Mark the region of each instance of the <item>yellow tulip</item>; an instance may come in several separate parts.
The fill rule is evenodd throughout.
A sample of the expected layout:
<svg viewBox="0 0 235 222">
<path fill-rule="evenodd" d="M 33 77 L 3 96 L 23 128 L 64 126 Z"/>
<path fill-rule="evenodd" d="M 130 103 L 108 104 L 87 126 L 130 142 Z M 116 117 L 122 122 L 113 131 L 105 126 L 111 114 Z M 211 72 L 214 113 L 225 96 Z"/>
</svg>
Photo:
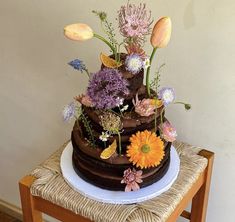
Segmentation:
<svg viewBox="0 0 235 222">
<path fill-rule="evenodd" d="M 67 25 L 64 29 L 64 35 L 68 38 L 72 40 L 79 41 L 84 41 L 92 38 L 94 35 L 93 31 L 88 25 L 80 23 L 75 24 Z"/>
<path fill-rule="evenodd" d="M 162 48 L 166 47 L 170 39 L 171 35 L 172 26 L 171 19 L 168 17 L 162 17 L 162 18 L 158 20 L 153 29 L 150 41 L 153 47 L 156 48 Z"/>
</svg>

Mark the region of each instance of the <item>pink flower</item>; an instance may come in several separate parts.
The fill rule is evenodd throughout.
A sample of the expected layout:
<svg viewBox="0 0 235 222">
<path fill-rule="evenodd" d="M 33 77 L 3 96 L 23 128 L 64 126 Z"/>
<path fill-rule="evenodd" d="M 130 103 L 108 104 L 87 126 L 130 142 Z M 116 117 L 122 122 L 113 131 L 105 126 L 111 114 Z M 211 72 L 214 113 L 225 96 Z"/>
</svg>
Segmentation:
<svg viewBox="0 0 235 222">
<path fill-rule="evenodd" d="M 162 136 L 166 141 L 171 142 L 175 141 L 177 136 L 177 134 L 176 129 L 170 124 L 171 123 L 167 121 L 163 123 L 160 127 L 161 132 Z"/>
<path fill-rule="evenodd" d="M 123 180 L 120 182 L 123 183 L 127 184 L 125 188 L 125 192 L 136 191 L 140 189 L 139 185 L 138 184 L 138 183 L 142 183 L 143 182 L 142 177 L 142 172 L 141 170 L 137 171 L 135 169 L 131 170 L 129 167 L 128 169 L 124 171 Z"/>
<path fill-rule="evenodd" d="M 141 39 L 146 35 L 150 33 L 150 26 L 152 22 L 151 17 L 151 12 L 146 10 L 146 6 L 145 4 L 141 4 L 137 6 L 128 2 L 127 5 L 121 7 L 119 11 L 119 26 L 121 34 L 125 37 L 130 37 L 141 38 Z"/>
<path fill-rule="evenodd" d="M 152 101 L 152 99 L 146 99 L 140 100 L 138 99 L 138 95 L 136 95 L 136 101 L 134 101 L 134 98 L 132 101 L 135 107 L 135 112 L 139 114 L 141 116 L 149 116 L 153 114 L 154 114 L 156 107 Z"/>
<path fill-rule="evenodd" d="M 125 46 L 125 50 L 126 48 L 127 52 L 129 55 L 134 54 L 138 54 L 140 57 L 145 58 L 147 57 L 145 52 L 141 47 L 139 43 L 130 43 L 126 45 Z"/>
<path fill-rule="evenodd" d="M 82 95 L 84 94 L 78 96 L 77 95 L 74 99 L 81 103 L 83 105 L 89 107 L 93 107 L 94 106 L 92 102 L 90 97 L 87 95 Z"/>
</svg>

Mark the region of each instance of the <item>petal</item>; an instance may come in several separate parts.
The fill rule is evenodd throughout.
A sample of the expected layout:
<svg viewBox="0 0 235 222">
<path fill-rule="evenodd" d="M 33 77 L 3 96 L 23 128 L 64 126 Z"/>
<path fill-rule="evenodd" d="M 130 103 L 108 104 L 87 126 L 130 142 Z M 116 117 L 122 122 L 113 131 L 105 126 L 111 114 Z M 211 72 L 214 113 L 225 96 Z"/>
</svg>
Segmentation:
<svg viewBox="0 0 235 222">
<path fill-rule="evenodd" d="M 130 192 L 131 190 L 131 184 L 127 184 L 129 185 L 126 185 L 125 190 L 125 192 Z"/>
<path fill-rule="evenodd" d="M 140 189 L 139 185 L 135 182 L 133 182 L 132 185 L 132 190 L 135 191 L 136 191 Z"/>
</svg>

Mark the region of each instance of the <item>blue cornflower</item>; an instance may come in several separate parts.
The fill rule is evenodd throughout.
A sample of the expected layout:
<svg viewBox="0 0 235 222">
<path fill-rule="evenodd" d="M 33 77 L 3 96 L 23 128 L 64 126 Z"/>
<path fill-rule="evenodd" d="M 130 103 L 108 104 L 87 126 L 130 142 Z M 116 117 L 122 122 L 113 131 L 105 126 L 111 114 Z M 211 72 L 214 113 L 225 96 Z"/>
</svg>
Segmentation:
<svg viewBox="0 0 235 222">
<path fill-rule="evenodd" d="M 175 92 L 173 88 L 169 87 L 164 87 L 159 91 L 158 95 L 159 93 L 158 97 L 159 95 L 159 99 L 161 99 L 165 106 L 169 105 L 171 103 L 175 100 Z"/>
<path fill-rule="evenodd" d="M 68 63 L 70 65 L 75 69 L 81 72 L 82 74 L 84 70 L 85 71 L 87 72 L 87 69 L 85 65 L 82 60 L 76 59 Z"/>
<path fill-rule="evenodd" d="M 140 72 L 143 67 L 143 61 L 141 57 L 137 54 L 132 54 L 128 56 L 127 56 L 125 61 L 126 69 L 133 74 L 138 74 L 136 73 Z"/>
<path fill-rule="evenodd" d="M 65 106 L 63 110 L 63 117 L 64 121 L 68 122 L 69 121 L 74 117 L 75 117 L 76 110 L 76 106 L 74 102 L 71 102 L 71 103 Z"/>
</svg>

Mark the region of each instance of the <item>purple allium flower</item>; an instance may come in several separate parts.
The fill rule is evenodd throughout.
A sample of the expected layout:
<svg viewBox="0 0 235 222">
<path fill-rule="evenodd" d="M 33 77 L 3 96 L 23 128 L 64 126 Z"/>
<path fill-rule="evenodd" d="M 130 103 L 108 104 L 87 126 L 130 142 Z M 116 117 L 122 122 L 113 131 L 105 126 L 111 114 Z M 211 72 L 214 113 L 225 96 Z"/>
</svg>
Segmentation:
<svg viewBox="0 0 235 222">
<path fill-rule="evenodd" d="M 85 65 L 82 60 L 76 59 L 68 63 L 70 65 L 75 69 L 81 72 L 82 73 L 84 72 L 82 71 L 87 71 L 87 69 Z"/>
<path fill-rule="evenodd" d="M 132 54 L 128 56 L 127 56 L 125 61 L 126 69 L 131 72 L 131 73 L 136 74 L 142 69 L 144 64 L 143 65 L 143 61 L 141 57 L 137 54 Z"/>
<path fill-rule="evenodd" d="M 118 11 L 119 17 L 118 15 L 120 32 L 124 37 L 134 37 L 138 38 L 143 39 L 144 36 L 150 34 L 150 26 L 152 22 L 151 17 L 151 12 L 146 10 L 146 4 L 139 4 L 139 6 L 132 4 L 127 3 L 127 5 L 121 6 L 120 10 Z"/>
<path fill-rule="evenodd" d="M 159 99 L 161 99 L 165 106 L 169 105 L 171 103 L 175 100 L 175 93 L 173 88 L 167 87 L 163 87 L 159 92 Z"/>
<path fill-rule="evenodd" d="M 127 80 L 123 79 L 121 73 L 117 72 L 119 71 L 115 69 L 104 68 L 106 69 L 101 70 L 96 73 L 93 74 L 88 86 L 87 93 L 95 107 L 101 109 L 108 109 L 113 108 L 120 104 L 120 98 L 129 93 Z"/>
<path fill-rule="evenodd" d="M 63 117 L 64 121 L 68 122 L 69 121 L 75 116 L 76 108 L 75 104 L 76 103 L 72 102 L 71 103 L 65 106 L 63 110 Z"/>
</svg>

